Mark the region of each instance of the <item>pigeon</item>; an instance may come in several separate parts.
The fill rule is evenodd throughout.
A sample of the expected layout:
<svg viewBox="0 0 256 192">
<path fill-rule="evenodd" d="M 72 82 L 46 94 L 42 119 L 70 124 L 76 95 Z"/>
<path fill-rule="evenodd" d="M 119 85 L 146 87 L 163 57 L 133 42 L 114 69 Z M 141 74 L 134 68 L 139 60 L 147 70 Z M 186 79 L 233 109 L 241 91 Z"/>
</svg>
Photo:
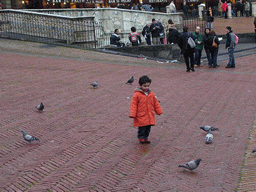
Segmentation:
<svg viewBox="0 0 256 192">
<path fill-rule="evenodd" d="M 39 111 L 43 111 L 44 107 L 43 103 L 41 101 L 40 105 L 36 106 L 35 108 L 39 110 Z"/>
<path fill-rule="evenodd" d="M 23 131 L 20 131 L 23 133 L 23 137 L 25 141 L 28 141 L 31 145 L 31 141 L 35 141 L 33 140 L 38 141 L 39 141 L 39 139 L 27 134 Z"/>
<path fill-rule="evenodd" d="M 252 153 L 256 152 L 256 150 L 255 148 L 252 152 Z"/>
<path fill-rule="evenodd" d="M 209 132 L 209 130 L 213 131 L 218 130 L 220 129 L 209 126 L 203 126 L 199 128 L 205 131 L 205 132 Z"/>
<path fill-rule="evenodd" d="M 134 81 L 134 77 L 133 76 L 125 83 L 128 84 L 132 84 Z"/>
<path fill-rule="evenodd" d="M 200 162 L 202 159 L 199 158 L 199 159 L 191 161 L 186 164 L 177 166 L 180 167 L 182 167 L 186 169 L 190 169 L 188 170 L 192 171 L 198 167 Z"/>
<path fill-rule="evenodd" d="M 211 130 L 209 130 L 208 134 L 207 132 L 205 143 L 208 144 L 212 143 L 213 137 L 212 132 L 211 134 Z"/>
<path fill-rule="evenodd" d="M 89 84 L 93 86 L 93 88 L 97 88 L 98 86 L 98 82 L 97 81 L 91 84 Z"/>
</svg>

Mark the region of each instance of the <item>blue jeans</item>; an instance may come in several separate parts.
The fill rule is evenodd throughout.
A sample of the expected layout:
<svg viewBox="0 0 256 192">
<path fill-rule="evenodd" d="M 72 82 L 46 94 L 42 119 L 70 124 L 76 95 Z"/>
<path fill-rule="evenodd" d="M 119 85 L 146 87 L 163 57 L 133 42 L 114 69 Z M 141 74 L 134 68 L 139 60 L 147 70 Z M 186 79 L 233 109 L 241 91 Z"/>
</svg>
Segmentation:
<svg viewBox="0 0 256 192">
<path fill-rule="evenodd" d="M 144 126 L 138 127 L 138 138 L 141 139 L 148 139 L 149 134 L 151 129 L 151 125 L 146 125 L 148 126 Z"/>
<path fill-rule="evenodd" d="M 235 66 L 234 52 L 234 48 L 228 48 L 229 58 L 228 66 L 236 67 Z"/>
<path fill-rule="evenodd" d="M 194 61 L 195 65 L 201 66 L 199 65 L 201 65 L 201 60 L 202 50 L 195 49 L 195 63 Z"/>
<path fill-rule="evenodd" d="M 148 38 L 145 38 L 147 45 L 151 45 L 151 41 L 150 37 L 146 37 Z"/>
</svg>

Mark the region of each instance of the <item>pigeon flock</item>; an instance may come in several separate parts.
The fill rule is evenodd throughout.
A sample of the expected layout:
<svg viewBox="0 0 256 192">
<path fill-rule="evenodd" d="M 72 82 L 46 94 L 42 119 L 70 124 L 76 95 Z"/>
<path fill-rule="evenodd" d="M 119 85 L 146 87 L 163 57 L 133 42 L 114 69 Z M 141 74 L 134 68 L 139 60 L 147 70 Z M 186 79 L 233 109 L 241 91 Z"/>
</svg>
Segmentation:
<svg viewBox="0 0 256 192">
<path fill-rule="evenodd" d="M 199 128 L 206 132 L 207 132 L 205 140 L 205 143 L 208 144 L 212 143 L 213 137 L 212 131 L 219 131 L 219 129 L 211 126 L 203 126 Z M 200 159 L 193 160 L 187 163 L 187 164 L 180 165 L 177 167 L 181 167 L 190 170 L 191 172 L 197 168 L 202 160 L 202 159 L 198 158 Z M 27 141 L 31 144 L 32 141 L 40 141 L 39 139 L 35 137 L 28 134 L 27 134 L 22 130 L 24 140 Z M 35 107 L 38 111 L 42 112 L 44 108 L 44 106 L 42 102 L 37 106 Z M 131 84 L 134 82 L 134 78 L 133 76 L 125 83 L 127 84 Z M 98 87 L 98 83 L 96 80 L 94 83 L 90 84 L 93 88 L 97 88 Z M 254 153 L 256 152 L 256 151 L 256 149 L 251 152 Z"/>
</svg>

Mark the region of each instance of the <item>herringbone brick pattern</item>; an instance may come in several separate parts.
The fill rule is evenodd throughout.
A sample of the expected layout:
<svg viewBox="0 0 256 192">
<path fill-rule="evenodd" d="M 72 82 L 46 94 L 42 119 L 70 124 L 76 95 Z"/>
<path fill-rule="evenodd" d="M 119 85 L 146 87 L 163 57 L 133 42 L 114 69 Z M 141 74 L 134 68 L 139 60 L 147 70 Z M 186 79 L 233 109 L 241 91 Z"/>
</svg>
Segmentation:
<svg viewBox="0 0 256 192">
<path fill-rule="evenodd" d="M 232 191 L 237 188 L 242 191 L 251 190 L 256 190 L 256 186 L 252 184 L 255 173 L 251 172 L 256 156 L 248 153 L 243 163 L 243 157 L 245 149 L 256 148 L 255 140 L 251 139 L 248 146 L 248 139 L 253 129 L 256 107 L 256 70 L 254 66 L 255 55 L 236 59 L 237 69 L 226 69 L 222 66 L 216 70 L 201 69 L 193 73 L 186 73 L 183 65 L 175 64 L 158 64 L 153 61 L 145 61 L 148 66 L 136 65 L 136 60 L 118 56 L 116 61 L 108 63 L 108 58 L 103 62 L 100 57 L 93 62 L 93 57 L 97 58 L 97 53 L 84 51 L 89 61 L 71 57 L 72 53 L 63 53 L 63 57 L 50 57 L 45 54 L 38 56 L 28 56 L 24 54 L 1 53 L 0 58 L 1 63 L 0 168 L 0 191 L 164 191 Z M 152 79 L 151 88 L 157 95 L 164 112 L 161 116 L 156 116 L 156 126 L 153 127 L 150 135 L 151 145 L 140 145 L 136 137 L 137 129 L 132 127 L 132 120 L 128 118 L 129 104 L 139 77 L 146 74 Z M 202 125 L 211 125 L 219 128 L 220 132 L 214 132 L 213 144 L 208 145 L 204 143 L 205 133 L 198 128 Z M 178 165 L 197 158 L 203 159 L 198 169 L 191 173 L 177 167 Z M 30 145 L 22 139 L 21 129 L 39 138 L 40 142 L 34 142 Z M 41 114 L 34 107 L 42 101 L 46 108 Z M 90 89 L 90 82 L 99 81 L 99 89 Z M 131 85 L 125 85 L 126 80 L 135 75 L 135 83 Z M 128 62 L 122 64 L 122 58 Z"/>
</svg>

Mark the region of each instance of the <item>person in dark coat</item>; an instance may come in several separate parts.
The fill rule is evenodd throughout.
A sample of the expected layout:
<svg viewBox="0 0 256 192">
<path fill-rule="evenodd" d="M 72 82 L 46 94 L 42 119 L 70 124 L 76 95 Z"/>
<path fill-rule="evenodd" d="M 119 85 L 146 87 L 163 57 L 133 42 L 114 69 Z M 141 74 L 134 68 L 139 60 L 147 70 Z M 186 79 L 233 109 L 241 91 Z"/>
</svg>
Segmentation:
<svg viewBox="0 0 256 192">
<path fill-rule="evenodd" d="M 210 28 L 205 28 L 205 32 L 203 33 L 205 33 L 203 37 L 204 43 L 204 47 L 208 62 L 208 65 L 211 69 L 212 65 L 212 60 L 210 50 L 212 46 L 212 42 L 213 38 L 211 36 L 210 32 Z"/>
<path fill-rule="evenodd" d="M 183 10 L 183 12 L 186 20 L 187 18 L 188 20 L 188 15 L 189 7 L 184 0 L 183 7 L 182 6 Z"/>
<path fill-rule="evenodd" d="M 179 39 L 180 33 L 176 30 L 178 29 L 173 28 L 169 28 L 169 34 L 168 32 L 167 42 L 171 44 L 174 43 L 179 43 Z"/>
<path fill-rule="evenodd" d="M 211 65 L 208 67 L 212 68 L 211 67 L 215 68 L 218 67 L 217 63 L 218 51 L 220 42 L 217 35 L 216 35 L 215 31 L 212 30 L 210 33 L 210 38 L 212 42 L 212 45 L 210 49 L 211 59 Z M 214 47 L 213 44 L 213 40 L 217 45 L 217 47 Z"/>
<path fill-rule="evenodd" d="M 160 42 L 160 26 L 157 24 L 155 19 L 153 17 L 152 22 L 152 24 L 150 26 L 150 31 L 152 35 L 152 39 L 153 45 L 158 45 Z"/>
<path fill-rule="evenodd" d="M 235 42 L 235 35 L 231 32 L 233 32 L 230 26 L 227 26 L 226 29 L 227 35 L 226 33 L 227 38 L 226 43 L 226 49 L 228 49 L 229 57 L 229 61 L 226 67 L 227 68 L 235 68 L 235 60 L 234 56 Z"/>
<path fill-rule="evenodd" d="M 194 40 L 195 40 L 193 35 L 191 34 L 193 33 L 188 32 L 188 27 L 184 26 L 183 29 L 183 33 L 180 34 L 180 41 L 179 45 L 180 45 L 182 52 L 183 55 L 186 63 L 187 71 L 185 72 L 190 72 L 190 70 L 195 71 L 194 68 L 194 56 L 195 48 L 191 48 L 189 44 L 188 43 L 188 38 L 190 37 Z"/>
<path fill-rule="evenodd" d="M 118 47 L 123 47 L 125 44 L 120 41 L 119 33 L 119 29 L 115 29 L 114 32 L 115 33 L 111 35 L 110 40 L 110 44 L 115 45 Z"/>
<path fill-rule="evenodd" d="M 150 28 L 150 22 L 147 22 L 146 26 L 143 28 L 142 34 L 144 37 L 146 41 L 147 45 L 151 45 L 151 41 Z"/>
</svg>

